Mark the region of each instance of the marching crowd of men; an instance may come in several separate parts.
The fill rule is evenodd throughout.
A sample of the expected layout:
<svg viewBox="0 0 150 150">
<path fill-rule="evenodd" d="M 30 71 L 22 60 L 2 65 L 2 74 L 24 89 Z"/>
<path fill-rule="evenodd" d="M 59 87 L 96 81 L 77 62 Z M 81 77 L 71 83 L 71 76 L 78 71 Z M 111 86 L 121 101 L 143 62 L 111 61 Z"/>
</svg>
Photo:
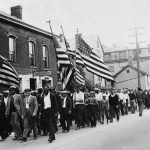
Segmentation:
<svg viewBox="0 0 150 150">
<path fill-rule="evenodd" d="M 41 88 L 36 91 L 31 91 L 30 89 L 26 89 L 23 93 L 19 93 L 18 87 L 11 86 L 9 90 L 2 93 L 0 93 L 0 135 L 2 140 L 4 140 L 14 131 L 14 136 L 13 140 L 21 141 L 25 143 L 32 132 L 34 141 L 41 135 L 45 136 L 48 135 L 48 140 L 51 144 L 55 139 L 55 134 L 58 130 L 58 127 L 61 127 L 64 134 L 70 131 L 70 127 L 74 124 L 72 123 L 75 122 L 77 130 L 86 126 L 95 127 L 99 121 L 102 124 L 107 123 L 112 123 L 115 117 L 118 122 L 120 120 L 120 116 L 127 115 L 129 112 L 134 114 L 139 109 L 139 116 L 142 116 L 143 108 L 150 109 L 150 91 L 147 90 L 143 91 L 139 86 L 137 90 L 122 89 L 124 90 L 117 90 L 113 89 L 109 90 L 101 90 L 96 88 L 92 91 L 88 92 L 85 88 L 77 88 L 76 93 L 71 93 L 67 91 L 57 92 L 52 88 L 47 87 Z"/>
</svg>

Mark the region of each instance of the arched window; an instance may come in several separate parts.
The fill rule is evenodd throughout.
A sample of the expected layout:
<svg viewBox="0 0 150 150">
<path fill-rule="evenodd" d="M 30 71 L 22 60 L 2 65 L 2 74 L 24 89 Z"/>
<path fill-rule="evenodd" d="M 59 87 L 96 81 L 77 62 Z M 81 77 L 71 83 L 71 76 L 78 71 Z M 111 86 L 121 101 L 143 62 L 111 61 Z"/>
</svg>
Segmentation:
<svg viewBox="0 0 150 150">
<path fill-rule="evenodd" d="M 30 66 L 35 66 L 35 43 L 33 41 L 29 41 L 29 62 Z"/>
<path fill-rule="evenodd" d="M 9 58 L 10 60 L 15 62 L 16 60 L 16 37 L 12 35 L 10 35 L 9 38 Z"/>
<path fill-rule="evenodd" d="M 47 68 L 48 68 L 48 50 L 47 46 L 43 45 L 43 62 L 44 66 L 42 67 Z"/>
</svg>

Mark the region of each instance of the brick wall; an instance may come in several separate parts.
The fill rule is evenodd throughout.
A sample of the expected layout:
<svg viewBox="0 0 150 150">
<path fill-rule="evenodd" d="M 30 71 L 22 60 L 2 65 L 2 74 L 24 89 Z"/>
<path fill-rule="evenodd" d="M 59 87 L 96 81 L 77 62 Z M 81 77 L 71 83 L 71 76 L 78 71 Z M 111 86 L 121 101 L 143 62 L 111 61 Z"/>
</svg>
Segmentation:
<svg viewBox="0 0 150 150">
<path fill-rule="evenodd" d="M 5 21 L 1 20 L 0 23 L 0 54 L 5 57 L 8 58 L 9 58 L 9 34 L 12 34 L 16 36 L 16 61 L 14 64 L 12 61 L 12 63 L 20 75 L 21 74 L 27 74 L 32 72 L 33 70 L 39 72 L 44 70 L 43 65 L 42 57 L 43 53 L 42 50 L 42 46 L 43 44 L 47 46 L 48 48 L 49 54 L 49 68 L 45 70 L 50 70 L 51 70 L 52 78 L 53 78 L 54 86 L 56 85 L 57 79 L 57 67 L 55 50 L 53 44 L 52 38 L 48 36 L 31 30 Z M 30 38 L 35 40 L 35 55 L 36 67 L 32 68 L 29 65 L 29 53 L 28 42 Z"/>
</svg>

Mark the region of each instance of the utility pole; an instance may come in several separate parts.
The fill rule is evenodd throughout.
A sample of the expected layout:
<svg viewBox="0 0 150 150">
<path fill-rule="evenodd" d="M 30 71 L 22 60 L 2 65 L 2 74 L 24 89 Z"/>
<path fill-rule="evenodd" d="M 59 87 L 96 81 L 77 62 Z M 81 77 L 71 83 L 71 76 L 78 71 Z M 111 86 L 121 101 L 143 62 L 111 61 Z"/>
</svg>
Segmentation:
<svg viewBox="0 0 150 150">
<path fill-rule="evenodd" d="M 140 42 L 138 41 L 138 37 L 139 35 L 143 35 L 144 34 L 138 34 L 138 30 L 143 29 L 145 28 L 143 27 L 136 27 L 128 30 L 134 30 L 135 31 L 135 35 L 130 35 L 133 36 L 134 36 L 136 41 L 134 42 L 136 43 L 130 43 L 132 44 L 136 44 L 136 52 L 137 62 L 137 66 L 138 74 L 137 72 L 138 80 L 138 87 L 141 87 L 140 72 L 140 64 L 139 51 L 140 50 L 139 47 L 139 43 L 143 43 L 145 42 Z"/>
</svg>

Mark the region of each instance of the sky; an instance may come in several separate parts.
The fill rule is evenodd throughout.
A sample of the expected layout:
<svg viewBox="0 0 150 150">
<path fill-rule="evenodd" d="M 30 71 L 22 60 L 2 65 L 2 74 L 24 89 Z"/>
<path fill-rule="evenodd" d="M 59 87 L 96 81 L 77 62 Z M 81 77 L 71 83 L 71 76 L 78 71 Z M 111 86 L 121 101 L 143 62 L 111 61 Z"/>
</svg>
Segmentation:
<svg viewBox="0 0 150 150">
<path fill-rule="evenodd" d="M 23 7 L 23 20 L 28 23 L 35 26 L 43 29 L 49 31 L 49 26 L 46 22 L 47 20 L 51 20 L 52 29 L 54 33 L 58 35 L 62 33 L 60 27 L 62 24 L 66 38 L 74 38 L 77 30 L 85 36 L 94 35 L 99 35 L 102 44 L 109 48 L 115 45 L 120 48 L 126 47 L 131 48 L 135 47 L 135 45 L 130 43 L 135 43 L 135 37 L 131 36 L 135 34 L 135 30 L 130 30 L 131 28 L 140 27 L 144 27 L 144 29 L 139 29 L 137 33 L 142 34 L 138 38 L 139 41 L 143 41 L 145 42 L 140 44 L 140 47 L 146 47 L 150 42 L 150 0 L 0 0 L 0 10 L 10 14 L 10 7 L 20 5 Z"/>
</svg>

